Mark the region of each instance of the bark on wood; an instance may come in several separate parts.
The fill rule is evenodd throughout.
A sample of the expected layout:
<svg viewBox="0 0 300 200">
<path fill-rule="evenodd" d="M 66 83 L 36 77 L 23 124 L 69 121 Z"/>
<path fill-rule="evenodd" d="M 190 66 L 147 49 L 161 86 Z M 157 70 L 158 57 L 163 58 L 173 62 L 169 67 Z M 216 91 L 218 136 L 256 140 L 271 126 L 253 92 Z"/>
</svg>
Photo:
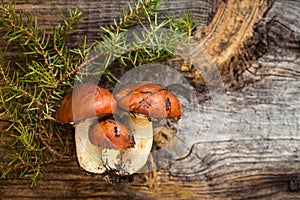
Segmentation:
<svg viewBox="0 0 300 200">
<path fill-rule="evenodd" d="M 77 199 L 82 198 L 89 199 L 93 198 L 110 199 L 283 199 L 300 199 L 300 127 L 300 99 L 299 95 L 300 87 L 300 49 L 299 45 L 300 35 L 300 2 L 296 0 L 290 0 L 284 1 L 276 0 L 272 2 L 257 0 L 228 0 L 227 3 L 221 2 L 218 12 L 212 23 L 207 27 L 200 27 L 196 35 L 217 64 L 226 85 L 226 103 L 224 108 L 215 108 L 209 100 L 201 104 L 201 113 L 205 116 L 199 127 L 198 133 L 184 154 L 180 156 L 166 168 L 155 173 L 133 175 L 126 180 L 118 179 L 112 184 L 105 181 L 103 176 L 86 175 L 75 160 L 68 163 L 60 163 L 50 166 L 47 173 L 34 189 L 30 189 L 30 179 L 0 180 L 0 199 L 7 199 L 17 198 L 22 199 Z M 102 16 L 114 16 L 105 11 Z M 95 6 L 99 7 L 104 5 L 94 2 Z M 84 31 L 93 30 L 94 25 Z M 73 2 L 67 5 L 77 6 Z M 34 1 L 38 5 L 42 2 Z M 34 3 L 23 2 L 29 5 Z M 60 7 L 65 8 L 65 3 Z M 216 128 L 210 126 L 221 126 Z"/>
</svg>

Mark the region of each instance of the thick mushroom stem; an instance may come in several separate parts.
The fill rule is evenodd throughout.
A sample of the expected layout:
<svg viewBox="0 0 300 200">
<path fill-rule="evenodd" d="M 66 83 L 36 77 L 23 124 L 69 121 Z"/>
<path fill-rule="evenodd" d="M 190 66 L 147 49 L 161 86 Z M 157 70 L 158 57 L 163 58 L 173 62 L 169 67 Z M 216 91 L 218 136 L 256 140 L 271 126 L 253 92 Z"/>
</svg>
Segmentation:
<svg viewBox="0 0 300 200">
<path fill-rule="evenodd" d="M 76 123 L 75 124 L 75 134 L 76 152 L 79 163 L 81 167 L 87 171 L 92 173 L 96 173 L 100 174 L 105 172 L 106 170 L 102 163 L 101 156 L 102 149 L 98 147 L 93 145 L 90 141 L 88 136 L 89 128 L 89 127 L 97 121 L 97 118 L 90 118 Z"/>
<path fill-rule="evenodd" d="M 127 121 L 128 128 L 132 130 L 135 140 L 135 146 L 125 151 L 112 149 L 104 148 L 102 152 L 102 159 L 103 163 L 108 169 L 115 170 L 121 175 L 132 174 L 137 172 L 146 164 L 152 147 L 153 139 L 153 133 L 152 122 L 148 120 L 147 116 L 137 114 L 136 116 L 130 115 Z"/>
</svg>

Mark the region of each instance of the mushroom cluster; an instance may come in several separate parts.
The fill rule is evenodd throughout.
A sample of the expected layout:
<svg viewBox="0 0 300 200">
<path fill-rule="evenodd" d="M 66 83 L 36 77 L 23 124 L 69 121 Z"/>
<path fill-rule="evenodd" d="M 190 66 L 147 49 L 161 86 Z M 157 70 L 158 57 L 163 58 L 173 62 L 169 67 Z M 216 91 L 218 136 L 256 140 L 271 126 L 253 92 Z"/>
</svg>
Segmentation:
<svg viewBox="0 0 300 200">
<path fill-rule="evenodd" d="M 146 163 L 152 147 L 153 139 L 153 133 L 152 122 L 153 118 L 179 120 L 183 112 L 183 106 L 174 94 L 167 88 L 157 84 L 141 82 L 124 87 L 121 91 L 114 95 L 109 91 L 94 84 L 84 83 L 77 86 L 63 98 L 56 112 L 56 121 L 63 123 L 72 123 L 75 127 L 75 134 L 76 152 L 79 163 L 82 168 L 89 172 L 98 173 L 103 173 L 108 170 L 113 170 L 121 174 L 131 174 L 140 170 Z M 113 114 L 121 112 L 127 113 L 124 123 L 114 119 Z"/>
</svg>

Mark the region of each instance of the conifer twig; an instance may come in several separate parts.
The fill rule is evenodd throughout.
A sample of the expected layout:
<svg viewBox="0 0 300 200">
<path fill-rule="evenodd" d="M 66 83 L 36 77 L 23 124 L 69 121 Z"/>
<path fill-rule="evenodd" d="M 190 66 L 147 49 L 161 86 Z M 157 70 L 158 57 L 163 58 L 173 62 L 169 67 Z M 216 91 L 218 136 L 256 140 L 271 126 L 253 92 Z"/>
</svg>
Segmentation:
<svg viewBox="0 0 300 200">
<path fill-rule="evenodd" d="M 9 172 L 16 171 L 22 176 L 30 176 L 34 185 L 38 178 L 45 170 L 44 166 L 50 163 L 74 159 L 70 149 L 70 137 L 64 133 L 72 130 L 70 126 L 63 126 L 55 121 L 54 114 L 59 102 L 65 93 L 72 88 L 77 78 L 102 75 L 109 80 L 118 80 L 113 70 L 121 69 L 125 65 L 137 66 L 138 64 L 158 62 L 173 55 L 172 48 L 185 41 L 186 37 L 190 35 L 193 27 L 191 18 L 173 20 L 169 19 L 158 22 L 158 11 L 161 0 L 136 0 L 132 6 L 120 17 L 119 22 L 108 28 L 102 27 L 104 33 L 98 41 L 87 47 L 86 36 L 81 47 L 71 49 L 67 44 L 68 38 L 76 28 L 82 15 L 77 9 L 69 12 L 69 17 L 62 16 L 65 25 L 59 25 L 52 29 L 52 33 L 47 34 L 39 29 L 37 19 L 28 15 L 25 21 L 22 16 L 17 14 L 11 1 L 2 0 L 0 5 L 1 27 L 0 31 L 4 37 L 8 38 L 8 45 L 16 45 L 22 56 L 22 64 L 12 60 L 5 60 L 1 57 L 6 55 L 2 51 L 7 50 L 0 47 L 0 115 L 6 115 L 10 124 L 8 128 L 11 135 L 12 143 L 8 145 L 11 152 L 7 157 L 7 163 L 0 167 L 1 178 L 5 178 Z M 127 31 L 137 27 L 141 30 L 141 35 L 134 35 L 130 44 L 126 42 L 125 35 Z M 162 29 L 166 29 L 171 33 L 178 30 L 182 32 L 173 38 L 167 38 Z M 117 69 L 110 69 L 112 62 L 120 62 Z M 10 71 L 11 63 L 18 68 Z M 96 68 L 94 64 L 100 58 L 102 63 L 98 63 Z"/>
<path fill-rule="evenodd" d="M 33 101 L 39 105 L 44 105 L 34 97 L 28 92 L 14 85 L 5 74 L 4 71 L 3 67 L 0 63 L 0 73 L 3 79 L 3 80 L 7 86 L 11 87 L 13 90 L 18 91 L 22 93 L 26 96 L 30 98 Z"/>
<path fill-rule="evenodd" d="M 44 61 L 44 65 L 47 67 L 53 78 L 55 77 L 53 70 L 50 65 L 48 61 L 46 51 L 45 49 L 37 39 L 32 31 L 29 30 L 24 28 L 23 27 L 16 24 L 15 25 L 15 21 L 9 10 L 5 7 L 3 7 L 3 9 L 8 17 L 7 18 L 10 24 L 13 29 L 17 29 L 17 31 L 25 33 L 38 47 L 39 48 L 42 55 Z"/>
</svg>

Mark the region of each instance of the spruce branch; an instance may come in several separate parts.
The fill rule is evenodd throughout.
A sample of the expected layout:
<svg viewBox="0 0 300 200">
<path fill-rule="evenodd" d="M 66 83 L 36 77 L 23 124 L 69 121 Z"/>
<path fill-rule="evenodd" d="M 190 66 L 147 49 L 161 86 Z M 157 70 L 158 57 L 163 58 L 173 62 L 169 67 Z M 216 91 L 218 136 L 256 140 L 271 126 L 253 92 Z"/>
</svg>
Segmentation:
<svg viewBox="0 0 300 200">
<path fill-rule="evenodd" d="M 52 69 L 48 61 L 46 51 L 44 46 L 46 46 L 47 40 L 46 42 L 47 38 L 46 39 L 45 34 L 41 34 L 38 28 L 37 24 L 37 20 L 36 18 L 32 19 L 32 17 L 28 15 L 28 20 L 29 24 L 28 24 L 27 28 L 24 28 L 23 24 L 18 24 L 18 22 L 22 22 L 21 16 L 19 17 L 18 17 L 11 12 L 10 11 L 7 7 L 3 7 L 2 10 L 5 15 L 6 15 L 5 19 L 7 20 L 11 27 L 13 32 L 12 36 L 15 36 L 10 38 L 9 42 L 11 42 L 23 36 L 25 40 L 24 45 L 28 44 L 31 40 L 38 48 L 39 49 L 35 49 L 38 53 L 42 55 L 44 62 L 44 66 L 46 66 L 53 77 L 54 77 L 54 74 Z"/>
<path fill-rule="evenodd" d="M 123 18 L 121 17 L 119 21 L 119 23 L 118 24 L 116 20 L 114 23 L 115 23 L 114 33 L 118 33 L 121 29 L 127 30 L 125 29 L 128 28 L 138 24 L 138 19 L 144 18 L 143 17 L 143 15 L 147 14 L 147 12 L 160 10 L 159 9 L 159 6 L 161 2 L 160 0 L 156 0 L 148 1 L 137 0 L 135 4 L 135 8 L 133 8 L 129 3 L 128 6 L 128 10 L 127 12 L 123 10 Z"/>
<path fill-rule="evenodd" d="M 31 99 L 31 100 L 39 105 L 44 105 L 39 101 L 33 96 L 28 92 L 20 87 L 19 87 L 15 85 L 10 81 L 8 75 L 7 77 L 4 71 L 4 67 L 0 64 L 0 74 L 2 78 L 2 79 L 6 85 L 7 86 L 11 87 L 14 91 L 19 92 L 20 92 Z"/>
<path fill-rule="evenodd" d="M 59 82 L 60 78 L 73 71 L 73 62 L 77 63 L 82 62 L 76 55 L 71 56 L 71 51 L 66 44 L 67 38 L 76 27 L 79 20 L 82 15 L 78 10 L 70 11 L 70 20 L 64 17 L 65 25 L 53 30 L 54 34 L 47 34 L 43 31 L 39 30 L 37 20 L 28 14 L 25 21 L 22 15 L 18 15 L 10 2 L 4 3 L 0 7 L 0 15 L 4 15 L 4 20 L 1 21 L 2 35 L 9 37 L 7 45 L 13 44 L 21 47 L 22 57 L 23 62 L 18 63 L 13 60 L 9 62 L 1 57 L 0 68 L 1 85 L 4 86 L 0 88 L 1 104 L 1 115 L 7 116 L 6 120 L 10 122 L 9 131 L 2 134 L 10 133 L 13 141 L 8 147 L 13 153 L 7 157 L 10 161 L 5 165 L 1 166 L 2 178 L 4 178 L 9 172 L 20 169 L 21 175 L 30 175 L 34 184 L 40 174 L 42 174 L 44 169 L 43 165 L 50 161 L 68 160 L 72 157 L 67 149 L 65 145 L 69 144 L 68 139 L 62 137 L 61 131 L 67 129 L 54 121 L 52 116 L 55 111 L 57 103 L 65 92 L 65 88 L 69 87 L 73 84 L 74 78 L 65 79 L 65 83 Z M 19 68 L 16 70 L 10 70 L 10 63 L 14 63 Z"/>
<path fill-rule="evenodd" d="M 77 27 L 83 14 L 77 9 L 69 12 L 69 16 L 62 15 L 63 23 L 53 28 L 51 34 L 39 28 L 37 19 L 29 14 L 18 14 L 11 1 L 6 2 L 2 1 L 0 8 L 0 16 L 4 17 L 0 21 L 0 37 L 8 38 L 7 48 L 0 47 L 0 66 L 0 116 L 6 116 L 5 120 L 10 123 L 9 127 L 0 133 L 11 138 L 12 143 L 6 146 L 10 153 L 7 157 L 7 163 L 0 167 L 2 179 L 15 172 L 22 176 L 30 177 L 34 186 L 39 176 L 44 173 L 46 164 L 75 159 L 72 150 L 72 136 L 67 134 L 73 131 L 71 126 L 63 126 L 55 121 L 53 117 L 59 102 L 66 93 L 71 90 L 76 80 L 86 77 L 102 75 L 109 81 L 118 81 L 118 76 L 114 73 L 125 65 L 136 68 L 139 64 L 158 62 L 174 55 L 174 48 L 178 47 L 188 41 L 194 27 L 192 16 L 176 19 L 170 18 L 166 20 L 159 21 L 159 11 L 162 0 L 136 0 L 133 5 L 129 4 L 127 11 L 123 11 L 119 20 L 115 20 L 113 25 L 106 27 L 101 27 L 104 33 L 99 40 L 88 46 L 86 37 L 82 40 L 82 45 L 74 48 L 70 48 L 67 41 Z M 9 46 L 17 47 L 21 57 L 20 61 L 3 59 Z M 113 68 L 111 62 L 118 62 L 118 67 Z M 139 32 L 129 32 L 136 28 Z M 128 42 L 128 35 L 131 35 L 130 42 Z"/>
</svg>

